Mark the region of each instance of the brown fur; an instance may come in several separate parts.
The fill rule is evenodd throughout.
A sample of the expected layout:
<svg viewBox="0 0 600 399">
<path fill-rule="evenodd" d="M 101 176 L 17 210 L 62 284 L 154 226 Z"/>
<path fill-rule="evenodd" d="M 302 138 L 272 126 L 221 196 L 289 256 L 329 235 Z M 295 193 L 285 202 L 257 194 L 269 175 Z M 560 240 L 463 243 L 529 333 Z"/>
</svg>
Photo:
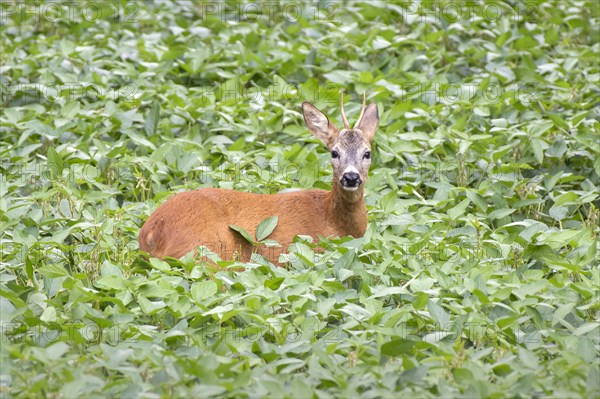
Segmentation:
<svg viewBox="0 0 600 399">
<path fill-rule="evenodd" d="M 312 105 L 305 103 L 303 109 L 307 124 L 312 133 L 326 143 L 329 149 L 337 149 L 341 154 L 338 159 L 332 160 L 334 175 L 332 190 L 309 190 L 277 194 L 257 194 L 223 189 L 209 188 L 176 194 L 158 208 L 150 217 L 139 233 L 139 247 L 154 257 L 180 257 L 202 245 L 216 253 L 223 259 L 237 259 L 248 261 L 254 248 L 240 234 L 230 228 L 229 224 L 240 226 L 253 236 L 259 223 L 268 217 L 278 215 L 278 225 L 269 237 L 283 245 L 278 248 L 264 248 L 258 251 L 271 261 L 277 264 L 279 256 L 296 235 L 334 237 L 349 236 L 358 237 L 364 235 L 367 225 L 367 214 L 363 195 L 370 159 L 363 159 L 364 151 L 370 150 L 369 141 L 373 136 L 378 120 L 377 110 L 372 103 L 367 110 L 362 124 L 354 129 L 338 131 L 325 116 Z M 355 166 L 363 182 L 355 191 L 345 190 L 340 182 L 341 174 L 348 165 Z M 360 130 L 367 125 L 368 131 Z"/>
</svg>

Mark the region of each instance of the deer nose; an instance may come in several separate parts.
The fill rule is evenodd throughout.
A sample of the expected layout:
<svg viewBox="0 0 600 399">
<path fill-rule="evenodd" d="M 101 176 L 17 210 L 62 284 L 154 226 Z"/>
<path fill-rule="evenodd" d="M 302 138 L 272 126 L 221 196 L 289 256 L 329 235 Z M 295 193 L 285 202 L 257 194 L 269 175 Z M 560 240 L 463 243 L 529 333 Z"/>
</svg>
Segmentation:
<svg viewBox="0 0 600 399">
<path fill-rule="evenodd" d="M 362 182 L 358 173 L 354 172 L 348 172 L 343 174 L 342 179 L 342 185 L 348 187 L 355 187 L 359 186 Z"/>
</svg>

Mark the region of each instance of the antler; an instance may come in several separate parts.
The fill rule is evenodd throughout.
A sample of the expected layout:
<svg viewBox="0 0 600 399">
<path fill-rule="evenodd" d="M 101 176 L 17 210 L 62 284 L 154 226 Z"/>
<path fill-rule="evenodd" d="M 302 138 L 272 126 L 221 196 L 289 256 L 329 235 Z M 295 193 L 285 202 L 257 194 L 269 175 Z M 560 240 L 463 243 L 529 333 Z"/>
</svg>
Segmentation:
<svg viewBox="0 0 600 399">
<path fill-rule="evenodd" d="M 365 110 L 366 106 L 366 95 L 364 91 L 363 94 L 363 102 L 361 112 L 355 125 L 354 128 L 355 129 L 359 126 L 361 122 L 364 115 Z"/>
<path fill-rule="evenodd" d="M 340 102 L 341 110 L 341 114 L 345 129 L 350 129 L 350 127 L 344 111 L 343 93 L 343 89 L 341 89 L 341 97 Z"/>
</svg>

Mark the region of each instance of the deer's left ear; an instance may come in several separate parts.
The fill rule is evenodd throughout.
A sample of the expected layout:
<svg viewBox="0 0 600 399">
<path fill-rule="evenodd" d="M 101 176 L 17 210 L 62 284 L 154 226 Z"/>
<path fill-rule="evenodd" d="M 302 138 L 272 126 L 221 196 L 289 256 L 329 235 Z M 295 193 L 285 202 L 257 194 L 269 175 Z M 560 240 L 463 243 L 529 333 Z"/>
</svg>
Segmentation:
<svg viewBox="0 0 600 399">
<path fill-rule="evenodd" d="M 361 119 L 359 125 L 356 126 L 357 129 L 360 129 L 363 134 L 363 136 L 369 143 L 373 138 L 375 133 L 378 127 L 379 121 L 379 117 L 377 105 L 374 103 L 372 103 L 367 106 Z"/>
</svg>

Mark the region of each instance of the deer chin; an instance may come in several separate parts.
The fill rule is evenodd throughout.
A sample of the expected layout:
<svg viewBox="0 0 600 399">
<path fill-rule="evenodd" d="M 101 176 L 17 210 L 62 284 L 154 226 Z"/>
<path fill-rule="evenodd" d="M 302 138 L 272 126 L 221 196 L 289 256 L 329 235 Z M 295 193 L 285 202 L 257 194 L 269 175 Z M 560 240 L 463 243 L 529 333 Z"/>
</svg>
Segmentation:
<svg viewBox="0 0 600 399">
<path fill-rule="evenodd" d="M 354 192 L 358 190 L 360 186 L 360 185 L 349 187 L 351 186 L 348 186 L 342 185 L 342 187 L 345 191 Z"/>
</svg>

